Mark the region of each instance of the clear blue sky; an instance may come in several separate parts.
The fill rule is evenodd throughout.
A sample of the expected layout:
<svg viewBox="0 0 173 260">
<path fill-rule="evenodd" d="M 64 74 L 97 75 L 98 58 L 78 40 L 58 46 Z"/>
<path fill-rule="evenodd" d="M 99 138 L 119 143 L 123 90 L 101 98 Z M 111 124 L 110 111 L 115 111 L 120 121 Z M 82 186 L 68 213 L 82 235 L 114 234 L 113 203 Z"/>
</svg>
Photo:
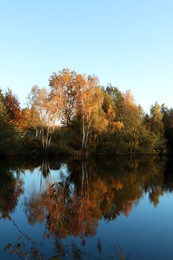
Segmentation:
<svg viewBox="0 0 173 260">
<path fill-rule="evenodd" d="M 36 84 L 40 87 L 44 87 L 48 86 L 48 80 L 52 73 L 67 67 L 74 70 L 79 73 L 94 74 L 99 77 L 101 85 L 105 85 L 111 83 L 122 91 L 130 89 L 137 103 L 142 105 L 145 111 L 149 111 L 150 106 L 156 101 L 160 103 L 164 103 L 169 107 L 173 107 L 173 0 L 14 0 L 0 0 L 0 87 L 3 91 L 9 86 L 17 96 L 23 105 L 32 86 Z"/>
</svg>

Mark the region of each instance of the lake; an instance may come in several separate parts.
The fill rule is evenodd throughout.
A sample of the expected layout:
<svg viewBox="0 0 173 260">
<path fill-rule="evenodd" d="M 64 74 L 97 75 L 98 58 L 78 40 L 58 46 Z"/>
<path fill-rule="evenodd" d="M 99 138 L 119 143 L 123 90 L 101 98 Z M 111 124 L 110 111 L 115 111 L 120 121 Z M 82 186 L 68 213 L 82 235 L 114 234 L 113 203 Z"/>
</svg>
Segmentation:
<svg viewBox="0 0 173 260">
<path fill-rule="evenodd" d="M 0 259 L 118 259 L 147 260 L 151 259 L 164 260 L 173 259 L 173 166 L 171 160 L 150 158 L 152 157 L 134 159 L 130 158 L 126 159 L 122 157 L 116 158 L 88 160 L 80 160 L 57 158 L 50 160 L 15 158 L 0 159 L 0 236 Z"/>
</svg>

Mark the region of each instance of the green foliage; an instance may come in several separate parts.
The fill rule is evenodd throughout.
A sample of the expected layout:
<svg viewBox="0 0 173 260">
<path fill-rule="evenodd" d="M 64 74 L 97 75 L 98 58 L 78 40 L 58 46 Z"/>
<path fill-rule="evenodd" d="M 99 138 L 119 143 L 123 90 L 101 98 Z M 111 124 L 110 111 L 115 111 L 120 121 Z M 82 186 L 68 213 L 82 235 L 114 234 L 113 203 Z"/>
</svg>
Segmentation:
<svg viewBox="0 0 173 260">
<path fill-rule="evenodd" d="M 173 153 L 173 111 L 172 107 L 171 109 L 166 108 L 163 104 L 162 106 L 162 110 L 163 116 L 162 120 L 164 127 L 164 137 L 166 140 L 166 144 L 168 153 Z"/>
<path fill-rule="evenodd" d="M 145 115 L 141 107 L 137 106 L 131 93 L 129 90 L 124 93 L 110 84 L 105 89 L 99 86 L 98 78 L 94 76 L 86 76 L 67 69 L 64 69 L 58 73 L 53 73 L 49 80 L 49 89 L 41 88 L 35 85 L 31 90 L 28 99 L 29 102 L 27 108 L 21 109 L 17 98 L 10 89 L 4 95 L 0 89 L 0 154 L 21 153 L 26 149 L 33 150 L 37 150 L 37 153 L 46 152 L 65 154 L 73 154 L 81 151 L 92 154 L 164 154 L 173 151 L 173 109 L 167 109 L 164 105 L 160 106 L 157 102 L 151 106 L 150 115 Z M 28 134 L 32 128 L 32 135 Z M 60 124 L 59 128 L 55 125 Z"/>
<path fill-rule="evenodd" d="M 107 86 L 106 91 L 110 97 L 111 97 L 114 104 L 115 113 L 117 118 L 117 120 L 122 121 L 124 121 L 124 97 L 120 90 L 116 87 L 114 87 L 110 84 L 111 85 Z"/>
</svg>

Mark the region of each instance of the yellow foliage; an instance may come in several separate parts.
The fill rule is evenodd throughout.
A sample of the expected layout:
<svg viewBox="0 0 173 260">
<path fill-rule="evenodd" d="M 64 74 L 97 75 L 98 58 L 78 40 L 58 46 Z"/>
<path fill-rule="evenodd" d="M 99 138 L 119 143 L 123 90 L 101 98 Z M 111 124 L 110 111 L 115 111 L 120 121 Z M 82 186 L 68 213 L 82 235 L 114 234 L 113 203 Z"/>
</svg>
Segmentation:
<svg viewBox="0 0 173 260">
<path fill-rule="evenodd" d="M 123 186 L 123 183 L 119 181 L 115 181 L 113 184 L 113 187 L 117 190 L 122 190 Z"/>
</svg>

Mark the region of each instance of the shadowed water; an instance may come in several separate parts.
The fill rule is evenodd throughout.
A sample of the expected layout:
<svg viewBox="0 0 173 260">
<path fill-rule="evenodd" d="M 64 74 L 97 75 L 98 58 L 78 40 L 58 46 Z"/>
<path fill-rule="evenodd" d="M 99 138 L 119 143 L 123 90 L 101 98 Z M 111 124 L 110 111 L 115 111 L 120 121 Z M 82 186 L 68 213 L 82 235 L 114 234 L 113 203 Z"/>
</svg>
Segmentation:
<svg viewBox="0 0 173 260">
<path fill-rule="evenodd" d="M 8 158 L 1 160 L 0 172 L 1 176 L 0 181 L 0 259 L 134 259 L 173 259 L 173 173 L 171 160 L 146 158 L 130 159 L 116 158 L 84 161 L 56 159 L 52 160 L 32 160 Z"/>
</svg>

